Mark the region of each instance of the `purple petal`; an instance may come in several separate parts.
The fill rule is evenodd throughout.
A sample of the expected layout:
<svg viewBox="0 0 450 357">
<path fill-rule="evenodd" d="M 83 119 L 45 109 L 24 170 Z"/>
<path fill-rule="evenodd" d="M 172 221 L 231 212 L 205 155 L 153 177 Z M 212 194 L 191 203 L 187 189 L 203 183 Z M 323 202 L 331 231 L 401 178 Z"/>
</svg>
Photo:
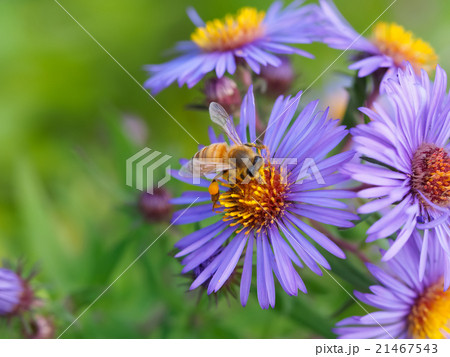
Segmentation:
<svg viewBox="0 0 450 357">
<path fill-rule="evenodd" d="M 227 258 L 223 260 L 221 264 L 218 268 L 211 281 L 208 288 L 208 294 L 212 292 L 212 291 L 217 292 L 225 283 L 228 279 L 235 268 L 241 256 L 243 250 L 247 241 L 248 236 L 243 231 L 234 237 L 232 241 L 236 241 L 233 251 L 230 247 L 230 253 Z"/>
<path fill-rule="evenodd" d="M 251 280 L 252 276 L 253 256 L 253 252 L 254 238 L 252 234 L 248 239 L 247 249 L 245 257 L 242 275 L 241 279 L 240 290 L 240 299 L 242 306 L 246 306 L 250 290 Z"/>
</svg>

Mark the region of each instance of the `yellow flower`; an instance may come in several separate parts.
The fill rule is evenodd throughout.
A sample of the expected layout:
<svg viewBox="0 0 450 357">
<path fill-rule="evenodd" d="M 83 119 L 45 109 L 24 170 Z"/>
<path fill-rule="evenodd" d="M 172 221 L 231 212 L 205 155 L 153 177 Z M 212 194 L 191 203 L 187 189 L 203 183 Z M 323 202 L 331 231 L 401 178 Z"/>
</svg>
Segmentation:
<svg viewBox="0 0 450 357">
<path fill-rule="evenodd" d="M 438 61 L 438 57 L 431 46 L 426 42 L 421 39 L 415 37 L 411 32 L 407 31 L 400 25 L 393 23 L 389 24 L 384 22 L 380 22 L 375 27 L 373 35 L 373 41 L 382 53 L 392 58 L 396 66 L 401 66 L 404 61 L 409 61 L 416 71 L 418 71 L 422 68 L 429 71 L 434 69 Z"/>
<path fill-rule="evenodd" d="M 440 339 L 444 337 L 443 331 L 450 332 L 449 324 L 450 320 L 450 289 L 444 292 L 443 285 L 443 279 L 427 288 L 423 294 L 418 298 L 412 308 L 408 318 L 409 322 L 409 333 L 413 338 L 420 339 L 428 338 L 435 339 Z"/>
<path fill-rule="evenodd" d="M 236 49 L 257 39 L 263 36 L 264 32 L 264 27 L 262 23 L 265 16 L 265 11 L 258 11 L 254 8 L 246 7 L 239 10 L 236 16 L 228 15 L 222 20 L 217 19 L 207 22 L 205 27 L 198 27 L 191 36 L 192 41 L 196 43 L 201 48 L 206 51 L 223 51 Z"/>
</svg>

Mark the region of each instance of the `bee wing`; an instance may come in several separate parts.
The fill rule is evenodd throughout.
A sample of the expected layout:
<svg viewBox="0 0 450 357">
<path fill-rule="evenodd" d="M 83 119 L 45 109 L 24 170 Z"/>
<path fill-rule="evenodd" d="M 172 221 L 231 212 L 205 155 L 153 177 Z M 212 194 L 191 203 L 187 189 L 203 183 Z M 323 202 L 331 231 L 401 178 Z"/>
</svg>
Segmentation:
<svg viewBox="0 0 450 357">
<path fill-rule="evenodd" d="M 217 173 L 232 169 L 232 165 L 226 162 L 222 159 L 218 159 L 210 158 L 206 159 L 202 158 L 194 158 L 181 167 L 179 172 L 181 176 L 186 177 L 193 177 L 194 174 L 200 176 L 213 173 Z"/>
<path fill-rule="evenodd" d="M 230 139 L 237 145 L 241 145 L 243 144 L 239 136 L 236 131 L 234 124 L 230 117 L 223 107 L 219 104 L 215 102 L 211 102 L 209 109 L 210 116 L 212 121 L 220 126 L 225 132 Z"/>
</svg>

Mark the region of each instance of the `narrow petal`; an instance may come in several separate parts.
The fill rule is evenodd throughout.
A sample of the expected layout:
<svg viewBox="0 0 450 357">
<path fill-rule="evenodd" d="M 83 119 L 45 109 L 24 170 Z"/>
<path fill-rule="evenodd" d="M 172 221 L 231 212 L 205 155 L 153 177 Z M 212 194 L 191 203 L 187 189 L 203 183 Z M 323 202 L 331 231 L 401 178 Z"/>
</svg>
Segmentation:
<svg viewBox="0 0 450 357">
<path fill-rule="evenodd" d="M 240 290 L 240 299 L 242 306 L 246 306 L 250 290 L 252 276 L 253 258 L 253 252 L 254 238 L 252 234 L 248 240 L 247 249 L 245 257 L 242 275 L 241 279 Z"/>
</svg>

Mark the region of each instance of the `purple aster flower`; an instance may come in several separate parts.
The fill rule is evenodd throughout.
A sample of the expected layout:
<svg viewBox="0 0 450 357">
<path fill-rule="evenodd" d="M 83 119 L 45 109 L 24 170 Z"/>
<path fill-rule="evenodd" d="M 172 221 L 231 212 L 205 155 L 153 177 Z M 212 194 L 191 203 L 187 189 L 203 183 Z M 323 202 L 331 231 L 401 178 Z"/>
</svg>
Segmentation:
<svg viewBox="0 0 450 357">
<path fill-rule="evenodd" d="M 364 77 L 372 73 L 381 68 L 386 70 L 391 69 L 404 68 L 404 63 L 409 62 L 414 68 L 418 74 L 421 68 L 430 71 L 434 69 L 437 63 L 438 58 L 433 49 L 429 44 L 420 39 L 415 38 L 412 33 L 407 31 L 401 26 L 394 23 L 389 24 L 382 22 L 376 23 L 371 40 L 367 39 L 359 35 L 345 19 L 340 13 L 334 4 L 331 0 L 320 0 L 322 14 L 325 19 L 323 29 L 326 34 L 322 40 L 330 47 L 342 50 L 350 50 L 357 51 L 356 61 L 348 69 L 359 70 L 358 77 Z"/>
<path fill-rule="evenodd" d="M 274 274 L 287 294 L 296 296 L 299 290 L 306 293 L 306 287 L 295 267 L 307 267 L 317 274 L 322 275 L 321 267 L 329 269 L 329 264 L 312 242 L 317 244 L 337 257 L 346 258 L 341 249 L 326 236 L 306 223 L 305 219 L 346 228 L 354 226 L 351 221 L 359 218 L 346 210 L 347 206 L 338 199 L 354 197 L 353 192 L 329 187 L 345 182 L 348 177 L 336 171 L 355 156 L 353 152 L 345 152 L 327 158 L 328 153 L 339 144 L 348 131 L 336 121 L 328 119 L 328 110 L 323 112 L 317 111 L 318 101 L 310 102 L 299 115 L 295 115 L 302 92 L 293 98 L 280 96 L 275 102 L 263 142 L 266 148 L 260 151 L 265 163 L 259 168 L 260 180 L 254 178 L 248 182 L 221 186 L 219 194 L 219 212 L 212 210 L 211 196 L 207 189 L 211 182 L 205 178 L 200 181 L 201 190 L 188 191 L 171 201 L 175 204 L 200 204 L 175 213 L 173 219 L 174 224 L 187 224 L 197 222 L 204 226 L 183 238 L 175 245 L 180 251 L 175 257 L 183 257 L 183 274 L 203 266 L 202 270 L 190 287 L 194 289 L 208 281 L 207 294 L 218 291 L 227 281 L 240 261 L 243 265 L 240 286 L 240 299 L 243 306 L 247 304 L 253 273 L 253 261 L 256 254 L 256 270 L 257 294 L 260 305 L 265 309 L 275 305 L 275 289 Z M 237 131 L 232 141 L 255 142 L 255 103 L 251 86 L 241 105 L 241 120 L 236 129 L 230 128 L 231 132 Z M 211 129 L 210 138 L 212 143 L 225 142 L 223 136 L 217 137 Z M 189 183 L 193 180 L 174 172 L 174 177 Z M 210 260 L 219 248 L 221 253 Z M 201 265 L 208 260 L 207 267 Z"/>
<path fill-rule="evenodd" d="M 355 292 L 355 296 L 364 303 L 374 307 L 380 310 L 361 317 L 358 316 L 347 318 L 339 322 L 334 330 L 341 338 L 442 338 L 450 332 L 450 290 L 443 290 L 444 282 L 443 267 L 449 264 L 448 256 L 441 248 L 439 244 L 431 244 L 429 248 L 427 258 L 429 262 L 425 270 L 422 281 L 418 279 L 419 264 L 421 256 L 422 237 L 416 232 L 398 255 L 387 263 L 386 270 L 371 264 L 367 265 L 371 273 L 377 279 L 379 285 L 370 286 L 371 293 L 365 293 Z M 430 232 L 430 238 L 437 241 L 436 232 Z"/>
<path fill-rule="evenodd" d="M 152 77 L 145 82 L 145 87 L 156 93 L 177 81 L 180 87 L 186 84 L 190 88 L 197 84 L 208 72 L 215 71 L 218 78 L 222 77 L 225 73 L 234 74 L 238 63 L 245 63 L 256 73 L 260 73 L 261 66 L 279 66 L 283 62 L 275 55 L 286 54 L 297 54 L 312 58 L 310 54 L 291 45 L 309 43 L 316 39 L 318 29 L 315 25 L 318 7 L 314 4 L 301 6 L 303 1 L 295 1 L 283 10 L 281 2 L 276 2 L 271 5 L 267 12 L 259 11 L 254 8 L 242 8 L 235 16 L 227 15 L 224 20 L 217 19 L 205 23 L 191 7 L 188 11 L 188 15 L 197 28 L 191 35 L 191 40 L 178 43 L 175 49 L 181 54 L 176 58 L 161 65 L 150 65 L 146 67 Z"/>
<path fill-rule="evenodd" d="M 408 65 L 405 71 L 399 70 L 397 76 L 383 81 L 381 90 L 382 95 L 373 105 L 374 109 L 360 108 L 362 112 L 372 119 L 370 123 L 358 126 L 351 131 L 357 152 L 369 163 L 353 163 L 346 165 L 345 170 L 351 173 L 354 179 L 372 186 L 359 192 L 359 197 L 373 199 L 359 208 L 358 212 L 364 214 L 382 212 L 382 217 L 367 230 L 369 242 L 390 236 L 399 230 L 397 238 L 383 259 L 388 260 L 400 251 L 415 229 L 423 230 L 423 238 L 422 257 L 420 263 L 420 277 L 424 275 L 430 230 L 435 230 L 441 247 L 446 253 L 450 255 L 450 162 L 449 149 L 450 127 L 450 102 L 446 90 L 447 80 L 445 72 L 438 66 L 436 70 L 435 83 L 430 81 L 426 72 L 422 71 L 421 79 L 416 76 L 412 67 Z"/>
<path fill-rule="evenodd" d="M 0 316 L 10 316 L 24 310 L 28 309 L 32 300 L 33 295 L 26 281 L 25 281 L 16 273 L 11 270 L 4 268 L 0 268 Z"/>
<path fill-rule="evenodd" d="M 17 307 L 18 307 L 23 289 L 22 283 L 20 277 L 14 272 L 4 268 L 0 268 L 0 315 L 8 315 L 14 312 Z"/>
</svg>

